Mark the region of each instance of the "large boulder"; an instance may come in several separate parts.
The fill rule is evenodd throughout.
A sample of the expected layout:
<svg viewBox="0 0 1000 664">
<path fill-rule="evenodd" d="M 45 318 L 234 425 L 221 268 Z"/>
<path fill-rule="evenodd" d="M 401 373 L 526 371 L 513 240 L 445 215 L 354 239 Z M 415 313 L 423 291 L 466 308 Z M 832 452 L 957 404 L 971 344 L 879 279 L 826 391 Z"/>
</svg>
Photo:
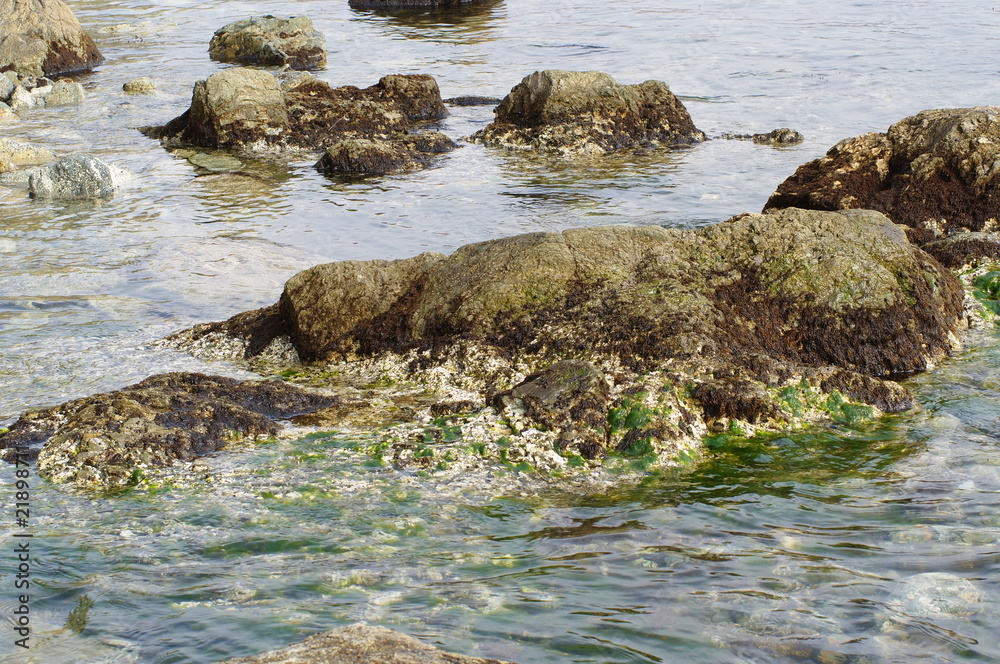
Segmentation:
<svg viewBox="0 0 1000 664">
<path fill-rule="evenodd" d="M 997 231 L 1000 226 L 1000 107 L 928 110 L 893 124 L 886 133 L 870 133 L 841 141 L 830 149 L 824 157 L 804 164 L 778 187 L 765 206 L 765 210 L 794 207 L 822 210 L 869 209 L 881 211 L 895 222 L 910 227 L 910 239 L 923 243 L 957 231 Z"/>
<path fill-rule="evenodd" d="M 312 20 L 304 16 L 285 18 L 268 15 L 248 18 L 233 22 L 216 31 L 210 42 L 209 51 L 212 57 L 220 61 L 254 65 L 288 66 L 299 71 L 325 66 L 327 60 L 325 36 L 313 28 Z"/>
<path fill-rule="evenodd" d="M 2 454 L 9 462 L 16 447 L 36 455 L 39 474 L 49 480 L 106 489 L 126 486 L 135 481 L 144 470 L 168 465 L 177 460 L 188 460 L 217 450 L 236 440 L 275 436 L 281 428 L 275 421 L 333 405 L 337 399 L 309 393 L 281 382 L 257 382 L 191 373 L 172 373 L 155 376 L 121 390 L 74 400 L 58 406 L 25 412 L 0 439 Z"/>
<path fill-rule="evenodd" d="M 798 362 L 835 365 L 875 376 L 923 370 L 932 358 L 948 351 L 961 314 L 962 289 L 954 277 L 926 254 L 910 245 L 902 231 L 878 212 L 823 213 L 789 209 L 769 215 L 747 215 L 697 231 L 625 226 L 571 229 L 560 233 L 536 233 L 468 245 L 446 258 L 432 253 L 394 262 L 336 263 L 314 267 L 288 280 L 280 304 L 296 347 L 305 359 L 322 359 L 341 354 L 367 353 L 454 337 L 481 339 L 512 350 L 529 346 L 538 350 L 596 349 L 630 362 L 658 362 L 670 357 L 760 352 Z"/>
<path fill-rule="evenodd" d="M 653 456 L 667 463 L 698 448 L 698 438 L 713 427 L 724 432 L 729 423 L 774 430 L 823 417 L 849 422 L 877 411 L 896 412 L 913 406 L 913 397 L 891 377 L 925 369 L 957 345 L 956 332 L 965 326 L 962 286 L 951 272 L 907 240 L 904 230 L 875 211 L 830 212 L 787 209 L 768 214 L 746 214 L 701 230 L 684 230 L 620 225 L 521 235 L 463 246 L 449 256 L 431 253 L 393 261 L 347 261 L 316 266 L 290 278 L 277 305 L 176 334 L 163 343 L 209 356 L 246 358 L 272 372 L 287 366 L 278 350 L 293 344 L 297 358 L 316 365 L 315 372 L 360 376 L 359 385 L 386 377 L 429 386 L 446 396 L 435 412 L 444 416 L 465 409 L 474 413 L 452 422 L 484 442 L 465 445 L 504 463 L 561 470 L 573 460 L 591 464 L 612 453 L 640 465 Z M 395 460 L 429 458 L 400 433 Z"/>
<path fill-rule="evenodd" d="M 305 73 L 282 84 L 270 72 L 241 68 L 235 68 L 216 73 L 195 85 L 190 109 L 164 126 L 143 128 L 146 134 L 163 140 L 166 145 L 189 145 L 265 154 L 285 151 L 314 150 L 318 152 L 346 139 L 395 139 L 413 142 L 420 140 L 407 133 L 423 123 L 447 117 L 436 81 L 428 75 L 392 75 L 384 77 L 375 85 L 365 89 L 349 86 L 335 88 Z"/>
<path fill-rule="evenodd" d="M 314 635 L 284 648 L 254 656 L 229 659 L 218 664 L 457 664 L 509 664 L 498 660 L 452 654 L 425 644 L 410 636 L 382 627 L 357 624 Z"/>
<path fill-rule="evenodd" d="M 61 0 L 0 0 L 0 14 L 4 27 L 0 41 L 0 71 L 13 70 L 25 75 L 34 76 L 50 75 L 85 70 L 102 63 L 104 59 L 93 40 L 83 29 L 68 5 Z"/>
<path fill-rule="evenodd" d="M 635 85 L 619 85 L 610 75 L 600 72 L 576 72 L 548 70 L 533 73 L 512 89 L 496 109 L 494 122 L 473 135 L 472 139 L 493 146 L 516 149 L 530 148 L 575 155 L 595 155 L 625 149 L 642 149 L 703 141 L 706 135 L 695 127 L 685 107 L 663 82 L 649 81 Z"/>
</svg>

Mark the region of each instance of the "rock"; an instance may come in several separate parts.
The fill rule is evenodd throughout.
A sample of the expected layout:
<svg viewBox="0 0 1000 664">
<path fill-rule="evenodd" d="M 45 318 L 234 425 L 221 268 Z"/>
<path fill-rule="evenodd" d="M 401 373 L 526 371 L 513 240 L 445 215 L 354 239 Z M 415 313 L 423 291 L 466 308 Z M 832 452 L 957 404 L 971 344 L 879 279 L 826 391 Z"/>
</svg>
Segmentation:
<svg viewBox="0 0 1000 664">
<path fill-rule="evenodd" d="M 257 382 L 191 373 L 171 373 L 154 376 L 121 390 L 74 400 L 59 406 L 25 412 L 0 439 L 0 448 L 9 462 L 11 448 L 24 447 L 36 451 L 38 473 L 49 480 L 105 489 L 119 488 L 134 483 L 144 469 L 166 466 L 177 460 L 188 460 L 217 450 L 238 439 L 272 437 L 281 429 L 275 421 L 333 405 L 336 399 L 309 393 L 281 382 Z"/>
<path fill-rule="evenodd" d="M 13 111 L 18 111 L 35 107 L 37 103 L 37 98 L 21 86 L 17 86 L 6 102 Z"/>
<path fill-rule="evenodd" d="M 382 627 L 355 624 L 308 637 L 304 640 L 281 649 L 255 656 L 234 658 L 218 664 L 456 664 L 511 664 L 496 660 L 452 654 L 422 643 L 407 635 Z"/>
<path fill-rule="evenodd" d="M 502 100 L 494 97 L 474 96 L 461 96 L 451 98 L 444 100 L 445 104 L 457 106 L 496 106 L 500 104 Z"/>
<path fill-rule="evenodd" d="M 151 94 L 156 90 L 155 86 L 151 79 L 147 77 L 140 77 L 126 82 L 123 86 L 123 91 L 129 94 Z"/>
<path fill-rule="evenodd" d="M 60 0 L 0 0 L 0 13 L 7 28 L 0 39 L 0 70 L 14 70 L 22 74 L 34 76 L 50 75 L 85 70 L 102 63 L 104 59 L 91 37 L 85 32 L 67 4 Z"/>
<path fill-rule="evenodd" d="M 983 591 L 970 581 L 952 574 L 943 572 L 932 572 L 914 575 L 901 580 L 885 606 L 900 614 L 902 619 L 907 622 L 913 619 L 938 620 L 942 618 L 975 615 L 983 610 L 986 597 Z"/>
<path fill-rule="evenodd" d="M 895 123 L 884 133 L 870 133 L 844 140 L 830 149 L 824 157 L 805 164 L 781 184 L 765 205 L 765 210 L 788 207 L 830 210 L 855 208 L 879 210 L 898 223 L 908 226 L 910 238 L 921 244 L 957 231 L 996 231 L 1000 215 L 1000 107 L 978 107 L 974 108 L 928 110 Z"/>
<path fill-rule="evenodd" d="M 349 0 L 349 6 L 358 9 L 446 9 L 459 7 L 471 4 L 485 4 L 492 0 Z"/>
<path fill-rule="evenodd" d="M 7 122 L 14 122 L 18 120 L 18 117 L 9 106 L 2 102 L 0 102 L 0 123 Z"/>
<path fill-rule="evenodd" d="M 0 160 L 4 160 L 18 166 L 42 164 L 54 159 L 55 155 L 51 150 L 43 146 L 22 143 L 8 138 L 0 138 Z"/>
<path fill-rule="evenodd" d="M 967 233 L 957 233 L 940 240 L 936 240 L 923 245 L 923 249 L 939 261 L 946 267 L 956 269 L 986 261 L 995 261 L 1000 260 L 1000 233 L 969 232 Z"/>
<path fill-rule="evenodd" d="M 243 167 L 243 162 L 231 156 L 222 154 L 209 154 L 196 152 L 185 157 L 192 165 L 205 170 L 215 172 L 227 172 L 237 170 Z"/>
<path fill-rule="evenodd" d="M 409 136 L 405 139 L 376 140 L 368 139 L 345 139 L 330 145 L 315 166 L 321 171 L 329 175 L 382 175 L 419 170 L 429 165 L 429 156 L 453 150 L 459 147 L 451 139 L 437 132 L 428 132 L 424 134 Z"/>
<path fill-rule="evenodd" d="M 269 72 L 238 68 L 219 72 L 196 84 L 191 109 L 162 127 L 145 128 L 144 133 L 162 140 L 168 146 L 187 145 L 229 149 L 241 152 L 272 154 L 305 149 L 324 149 L 346 139 L 391 139 L 420 142 L 405 133 L 422 123 L 447 116 L 436 82 L 432 77 L 423 75 L 394 75 L 384 77 L 374 86 L 364 89 L 349 86 L 334 88 L 312 76 L 301 76 L 285 80 L 285 90 Z"/>
<path fill-rule="evenodd" d="M 780 146 L 794 145 L 800 143 L 804 140 L 802 135 L 798 132 L 789 128 L 779 128 L 767 133 L 749 134 L 737 134 L 727 133 L 722 135 L 721 138 L 729 140 L 749 140 L 757 144 L 763 145 Z"/>
<path fill-rule="evenodd" d="M 15 88 L 15 83 L 11 79 L 6 76 L 0 76 L 0 101 L 5 102 L 9 99 Z"/>
<path fill-rule="evenodd" d="M 891 376 L 925 369 L 957 345 L 955 333 L 964 327 L 963 288 L 953 274 L 908 241 L 902 229 L 874 211 L 825 212 L 789 209 L 767 214 L 747 214 L 697 231 L 621 225 L 522 235 L 463 246 L 449 256 L 431 253 L 394 261 L 347 261 L 316 266 L 290 278 L 277 305 L 173 335 L 163 343 L 218 358 L 248 359 L 270 373 L 290 366 L 313 376 L 336 375 L 347 384 L 371 385 L 387 379 L 440 395 L 429 410 L 461 429 L 462 445 L 446 450 L 470 469 L 490 458 L 515 473 L 544 468 L 559 476 L 594 463 L 624 463 L 628 473 L 655 463 L 672 465 L 698 454 L 701 438 L 710 431 L 725 432 L 734 421 L 743 432 L 781 431 L 823 418 L 850 424 L 913 406 L 913 396 Z M 445 435 L 412 422 L 379 434 L 394 464 L 426 467 L 431 459 L 418 451 L 423 441 Z"/>
<path fill-rule="evenodd" d="M 556 152 L 567 155 L 598 155 L 618 150 L 656 148 L 705 140 L 705 134 L 695 127 L 686 109 L 663 82 L 649 81 L 636 85 L 619 85 L 606 73 L 548 70 L 531 74 L 515 86 L 496 109 L 494 122 L 470 138 L 490 146 L 518 149 L 530 148 Z"/>
<path fill-rule="evenodd" d="M 304 16 L 285 18 L 267 15 L 248 18 L 231 23 L 216 31 L 210 42 L 209 51 L 214 59 L 250 65 L 287 65 L 296 70 L 312 69 L 325 66 L 327 57 L 325 37 L 313 28 L 312 20 Z"/>
<path fill-rule="evenodd" d="M 73 155 L 65 158 L 50 166 L 37 169 L 31 174 L 28 182 L 30 195 L 36 198 L 87 199 L 106 198 L 114 195 L 116 191 L 122 188 L 131 177 L 127 171 L 90 155 Z"/>
<path fill-rule="evenodd" d="M 521 408 L 536 422 L 560 432 L 559 445 L 564 450 L 571 448 L 588 460 L 604 456 L 607 433 L 607 416 L 610 400 L 604 373 L 591 363 L 578 360 L 564 360 L 547 367 L 544 371 L 530 376 L 511 390 L 493 397 L 498 409 Z"/>
<path fill-rule="evenodd" d="M 79 105 L 83 103 L 84 99 L 84 90 L 82 85 L 76 82 L 66 79 L 55 82 L 50 91 L 44 95 L 44 102 L 46 107 L 74 105 Z"/>
</svg>

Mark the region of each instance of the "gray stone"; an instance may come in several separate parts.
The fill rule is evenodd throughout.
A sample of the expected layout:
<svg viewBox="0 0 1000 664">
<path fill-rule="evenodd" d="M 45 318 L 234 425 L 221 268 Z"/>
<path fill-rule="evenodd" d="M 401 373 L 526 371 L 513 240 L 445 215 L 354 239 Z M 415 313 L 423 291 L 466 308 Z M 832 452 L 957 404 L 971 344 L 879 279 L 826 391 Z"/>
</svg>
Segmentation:
<svg viewBox="0 0 1000 664">
<path fill-rule="evenodd" d="M 0 0 L 0 11 L 5 27 L 0 40 L 0 69 L 12 69 L 23 74 L 34 76 L 49 75 L 85 70 L 102 63 L 104 59 L 91 37 L 85 32 L 67 4 L 60 0 Z"/>
<path fill-rule="evenodd" d="M 7 76 L 0 76 L 0 101 L 5 102 L 9 99 L 14 90 L 15 85 Z"/>
<path fill-rule="evenodd" d="M 29 193 L 36 198 L 83 199 L 105 198 L 113 196 L 131 177 L 127 171 L 89 155 L 75 155 L 65 158 L 50 166 L 38 169 L 29 178 Z"/>
<path fill-rule="evenodd" d="M 76 82 L 69 80 L 60 80 L 53 84 L 51 91 L 46 94 L 44 98 L 46 107 L 75 105 L 79 105 L 83 103 L 85 95 L 83 86 Z"/>
<path fill-rule="evenodd" d="M 281 649 L 254 656 L 229 659 L 218 664 L 511 664 L 497 660 L 453 654 L 425 644 L 407 635 L 382 627 L 357 624 L 311 636 L 304 640 Z"/>
<path fill-rule="evenodd" d="M 210 42 L 209 51 L 213 58 L 223 61 L 252 65 L 285 65 L 298 70 L 310 69 L 325 66 L 327 57 L 325 36 L 314 29 L 311 19 L 304 16 L 287 18 L 271 16 L 258 16 L 230 23 L 217 31 Z"/>
<path fill-rule="evenodd" d="M 126 82 L 123 86 L 123 91 L 129 94 L 149 94 L 155 91 L 155 86 L 151 79 L 147 77 L 140 77 Z"/>
<path fill-rule="evenodd" d="M 595 156 L 618 150 L 655 148 L 706 140 L 704 133 L 696 128 L 683 105 L 663 82 L 649 81 L 636 85 L 620 85 L 606 73 L 548 70 L 532 73 L 513 89 L 495 110 L 496 120 L 470 138 L 487 145 L 515 149 L 531 148 L 575 156 Z"/>
</svg>

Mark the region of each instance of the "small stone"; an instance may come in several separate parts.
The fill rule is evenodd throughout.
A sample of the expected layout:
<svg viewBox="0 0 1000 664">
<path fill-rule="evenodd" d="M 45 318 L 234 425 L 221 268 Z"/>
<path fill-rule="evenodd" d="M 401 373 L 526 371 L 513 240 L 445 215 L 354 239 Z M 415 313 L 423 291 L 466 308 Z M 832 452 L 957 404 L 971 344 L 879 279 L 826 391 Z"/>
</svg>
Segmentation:
<svg viewBox="0 0 1000 664">
<path fill-rule="evenodd" d="M 13 111 L 6 103 L 0 102 L 0 122 L 12 122 L 18 120 L 18 116 Z"/>
<path fill-rule="evenodd" d="M 79 105 L 83 103 L 85 95 L 83 86 L 76 82 L 67 79 L 63 79 L 55 83 L 52 87 L 51 91 L 45 97 L 45 104 L 47 107 L 60 106 Z"/>
<path fill-rule="evenodd" d="M 6 101 L 14 91 L 15 85 L 8 76 L 2 76 L 0 79 L 0 101 Z"/>
<path fill-rule="evenodd" d="M 155 86 L 150 78 L 146 77 L 140 77 L 127 82 L 123 86 L 123 91 L 129 94 L 150 94 L 156 90 Z"/>
<path fill-rule="evenodd" d="M 36 98 L 22 86 L 17 86 L 9 98 L 7 102 L 10 108 L 15 111 L 31 108 L 35 107 L 37 102 Z"/>
</svg>

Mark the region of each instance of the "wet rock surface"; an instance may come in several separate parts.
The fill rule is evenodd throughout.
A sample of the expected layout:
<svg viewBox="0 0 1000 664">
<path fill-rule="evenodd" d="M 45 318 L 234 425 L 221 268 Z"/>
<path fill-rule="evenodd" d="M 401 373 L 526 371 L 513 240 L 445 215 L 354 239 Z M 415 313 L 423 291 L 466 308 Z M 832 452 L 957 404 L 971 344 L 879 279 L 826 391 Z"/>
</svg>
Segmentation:
<svg viewBox="0 0 1000 664">
<path fill-rule="evenodd" d="M 34 169 L 29 176 L 28 183 L 30 195 L 36 198 L 81 199 L 95 199 L 111 197 L 131 179 L 131 174 L 121 168 L 89 155 L 72 155 L 61 160 L 50 166 Z"/>
<path fill-rule="evenodd" d="M 401 139 L 374 140 L 370 139 L 347 139 L 339 141 L 328 147 L 316 165 L 319 170 L 328 175 L 358 176 L 365 175 L 382 175 L 420 170 L 430 165 L 433 156 L 454 150 L 459 146 L 448 137 L 438 132 L 425 132 L 425 133 Z"/>
<path fill-rule="evenodd" d="M 208 357 L 252 358 L 264 372 L 297 365 L 307 375 L 365 376 L 354 382 L 422 385 L 436 392 L 431 409 L 463 432 L 482 458 L 557 470 L 577 462 L 598 463 L 607 456 L 672 463 L 682 454 L 697 454 L 701 436 L 739 421 L 743 431 L 774 430 L 824 418 L 847 421 L 913 406 L 911 393 L 885 377 L 925 369 L 956 345 L 955 333 L 964 326 L 962 287 L 952 274 L 906 239 L 905 233 L 881 214 L 872 211 L 822 212 L 791 209 L 767 215 L 745 215 L 696 231 L 627 226 L 598 227 L 518 236 L 465 246 L 449 256 L 431 253 L 394 261 L 348 261 L 317 266 L 292 277 L 277 305 L 177 334 L 163 342 Z M 426 430 L 386 434 L 400 465 L 426 459 Z M 465 414 L 454 415 L 456 404 L 466 404 Z"/>
<path fill-rule="evenodd" d="M 357 624 L 315 635 L 285 648 L 250 657 L 233 658 L 218 664 L 510 664 L 498 660 L 466 656 L 449 653 L 425 644 L 410 636 L 382 627 Z"/>
<path fill-rule="evenodd" d="M 487 4 L 494 0 L 349 0 L 349 5 L 354 8 L 363 9 L 445 9 L 477 4 Z"/>
<path fill-rule="evenodd" d="M 123 487 L 135 481 L 144 470 L 168 465 L 176 460 L 188 460 L 217 450 L 236 440 L 275 436 L 281 427 L 274 421 L 334 405 L 336 398 L 309 393 L 284 383 L 270 381 L 256 382 L 192 373 L 169 373 L 155 376 L 116 392 L 100 394 L 68 402 L 59 406 L 25 412 L 0 439 L 0 447 L 8 461 L 11 448 L 26 447 L 36 451 L 38 472 L 49 480 L 108 489 Z"/>
<path fill-rule="evenodd" d="M 313 27 L 312 20 L 304 16 L 286 18 L 268 15 L 248 18 L 233 22 L 216 31 L 210 42 L 209 51 L 213 58 L 221 61 L 253 65 L 287 66 L 297 70 L 311 69 L 325 66 L 327 59 L 325 37 Z"/>
<path fill-rule="evenodd" d="M 494 122 L 470 138 L 490 146 L 512 149 L 535 149 L 577 156 L 592 156 L 625 149 L 651 149 L 706 140 L 704 133 L 697 129 L 683 105 L 663 82 L 649 81 L 635 85 L 620 85 L 606 73 L 547 70 L 533 73 L 512 89 L 496 109 Z"/>
<path fill-rule="evenodd" d="M 126 82 L 123 86 L 123 91 L 129 94 L 151 94 L 156 90 L 155 85 L 149 77 L 140 77 Z"/>
<path fill-rule="evenodd" d="M 997 231 L 1000 212 L 1000 119 L 1000 107 L 928 110 L 895 123 L 884 133 L 870 133 L 844 140 L 831 148 L 824 157 L 800 166 L 794 174 L 782 183 L 768 201 L 764 210 L 788 207 L 833 210 L 853 208 L 879 210 L 896 222 L 911 227 L 910 238 L 922 244 L 953 232 L 966 231 Z"/>
<path fill-rule="evenodd" d="M 746 134 L 725 133 L 720 137 L 727 140 L 748 140 L 760 145 L 769 145 L 777 147 L 795 145 L 801 143 L 804 139 L 802 135 L 798 132 L 789 128 L 779 128 L 766 133 Z"/>
<path fill-rule="evenodd" d="M 51 75 L 86 70 L 102 63 L 104 59 L 93 40 L 84 30 L 68 5 L 61 0 L 0 0 L 0 13 L 6 26 L 0 41 L 0 71 L 12 70 L 30 76 Z"/>
<path fill-rule="evenodd" d="M 290 77 L 281 82 L 268 72 L 243 68 L 235 68 L 216 73 L 195 85 L 190 110 L 163 126 L 143 128 L 145 134 L 162 140 L 167 147 L 191 145 L 273 156 L 304 151 L 323 151 L 339 142 L 357 139 L 388 143 L 398 146 L 409 145 L 418 152 L 435 152 L 419 146 L 444 145 L 436 133 L 420 139 L 420 134 L 407 133 L 424 124 L 448 116 L 433 77 L 422 75 L 392 75 L 384 77 L 375 85 L 365 89 L 348 86 L 335 88 L 309 75 Z"/>
</svg>

